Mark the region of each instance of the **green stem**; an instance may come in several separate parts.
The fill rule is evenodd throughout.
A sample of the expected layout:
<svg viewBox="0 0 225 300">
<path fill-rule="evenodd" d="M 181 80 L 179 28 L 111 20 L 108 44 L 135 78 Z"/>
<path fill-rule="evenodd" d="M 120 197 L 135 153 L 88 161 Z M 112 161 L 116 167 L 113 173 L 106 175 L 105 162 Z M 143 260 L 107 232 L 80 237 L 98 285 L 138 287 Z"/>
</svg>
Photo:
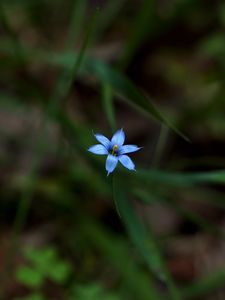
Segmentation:
<svg viewBox="0 0 225 300">
<path fill-rule="evenodd" d="M 152 167 L 155 168 L 157 168 L 159 166 L 160 162 L 161 159 L 163 154 L 163 150 L 164 150 L 167 138 L 168 132 L 168 128 L 166 127 L 162 124 L 160 130 L 159 137 L 157 142 L 153 159 L 152 163 Z"/>
<path fill-rule="evenodd" d="M 121 218 L 121 215 L 119 210 L 119 206 L 117 201 L 118 197 L 117 199 L 116 194 L 117 189 L 116 187 L 117 181 L 116 176 L 113 172 L 112 177 L 112 191 L 113 199 L 115 207 L 116 210 L 119 217 Z"/>
<path fill-rule="evenodd" d="M 107 118 L 112 132 L 115 132 L 116 130 L 116 121 L 114 105 L 113 96 L 113 92 L 112 88 L 109 84 L 105 83 L 103 83 L 102 86 L 102 95 L 103 107 Z"/>
</svg>

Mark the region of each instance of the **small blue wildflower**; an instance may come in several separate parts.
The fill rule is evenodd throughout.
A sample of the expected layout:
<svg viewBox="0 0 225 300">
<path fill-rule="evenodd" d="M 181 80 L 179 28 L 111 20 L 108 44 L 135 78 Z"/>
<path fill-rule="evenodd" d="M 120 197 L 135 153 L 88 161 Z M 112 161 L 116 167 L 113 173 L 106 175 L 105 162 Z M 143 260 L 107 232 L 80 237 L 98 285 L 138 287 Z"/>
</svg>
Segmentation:
<svg viewBox="0 0 225 300">
<path fill-rule="evenodd" d="M 123 145 L 125 140 L 125 134 L 122 128 L 113 135 L 111 141 L 106 137 L 100 134 L 95 134 L 95 137 L 100 144 L 95 145 L 89 148 L 88 151 L 98 155 L 107 155 L 107 157 L 105 167 L 107 171 L 107 176 L 111 173 L 113 172 L 117 165 L 118 161 L 125 167 L 130 170 L 135 170 L 135 166 L 132 160 L 125 154 L 138 151 L 140 148 L 135 145 Z"/>
</svg>

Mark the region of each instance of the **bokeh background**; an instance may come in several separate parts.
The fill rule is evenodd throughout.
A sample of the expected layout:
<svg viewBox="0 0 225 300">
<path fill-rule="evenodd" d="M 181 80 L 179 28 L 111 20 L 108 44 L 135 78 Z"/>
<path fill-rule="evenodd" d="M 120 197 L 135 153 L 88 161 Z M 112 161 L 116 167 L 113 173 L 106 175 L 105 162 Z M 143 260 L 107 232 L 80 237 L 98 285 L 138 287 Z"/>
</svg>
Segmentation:
<svg viewBox="0 0 225 300">
<path fill-rule="evenodd" d="M 0 300 L 137 300 L 184 299 L 225 300 L 225 245 L 224 241 L 225 219 L 225 106 L 224 102 L 225 50 L 225 2 L 201 0 L 118 0 L 93 1 L 83 0 L 2 0 L 0 4 L 0 246 Z M 120 127 L 126 132 L 126 142 L 144 147 L 140 151 L 131 155 L 138 171 L 132 173 L 120 166 L 107 178 L 105 168 L 105 158 L 87 152 L 88 147 L 96 143 L 93 132 L 98 132 L 110 137 Z"/>
</svg>

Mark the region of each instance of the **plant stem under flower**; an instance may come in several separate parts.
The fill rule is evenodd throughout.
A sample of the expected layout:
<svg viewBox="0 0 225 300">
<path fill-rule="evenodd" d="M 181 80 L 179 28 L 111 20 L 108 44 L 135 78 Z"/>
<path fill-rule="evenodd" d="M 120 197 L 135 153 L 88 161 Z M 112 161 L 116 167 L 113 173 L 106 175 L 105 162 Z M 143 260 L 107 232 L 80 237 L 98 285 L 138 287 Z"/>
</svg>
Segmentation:
<svg viewBox="0 0 225 300">
<path fill-rule="evenodd" d="M 113 199 L 116 210 L 119 217 L 121 218 L 121 216 L 118 205 L 117 200 L 116 194 L 117 190 L 117 183 L 116 174 L 114 174 L 116 173 L 112 174 L 112 191 Z"/>
</svg>

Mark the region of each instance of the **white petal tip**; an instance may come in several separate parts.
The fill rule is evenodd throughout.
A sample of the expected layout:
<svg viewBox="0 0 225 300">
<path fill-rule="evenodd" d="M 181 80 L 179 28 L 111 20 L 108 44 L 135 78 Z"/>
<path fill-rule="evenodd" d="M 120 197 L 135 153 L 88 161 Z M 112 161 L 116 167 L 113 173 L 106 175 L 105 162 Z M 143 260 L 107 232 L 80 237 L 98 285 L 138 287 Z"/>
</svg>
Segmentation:
<svg viewBox="0 0 225 300">
<path fill-rule="evenodd" d="M 129 168 L 130 171 L 136 171 L 136 169 L 134 168 Z"/>
</svg>

